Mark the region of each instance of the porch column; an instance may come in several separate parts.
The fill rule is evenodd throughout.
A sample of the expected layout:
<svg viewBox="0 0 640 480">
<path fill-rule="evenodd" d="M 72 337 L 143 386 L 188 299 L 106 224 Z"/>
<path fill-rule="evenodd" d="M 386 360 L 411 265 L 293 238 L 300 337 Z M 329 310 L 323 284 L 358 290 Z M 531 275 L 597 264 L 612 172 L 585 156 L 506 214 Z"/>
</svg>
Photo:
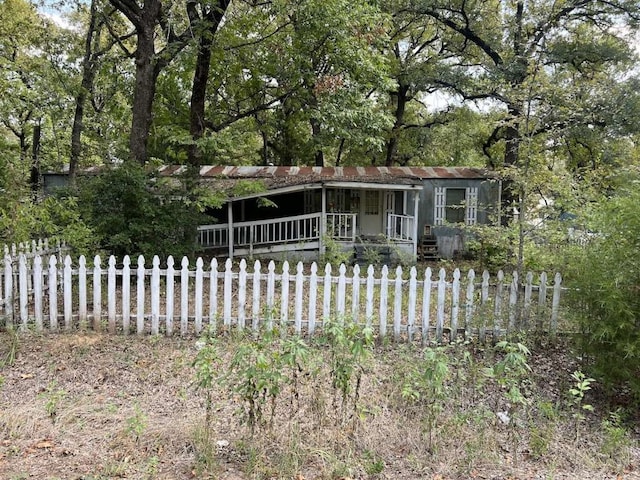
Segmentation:
<svg viewBox="0 0 640 480">
<path fill-rule="evenodd" d="M 418 213 L 419 207 L 420 193 L 418 190 L 414 190 L 413 195 L 414 193 L 414 209 L 413 240 L 413 252 L 414 258 L 417 258 L 418 233 Z"/>
<path fill-rule="evenodd" d="M 233 231 L 234 233 L 233 224 L 233 216 L 232 201 L 229 201 L 228 206 L 228 258 L 233 259 L 233 248 L 234 244 Z"/>
<path fill-rule="evenodd" d="M 327 231 L 326 226 L 326 190 L 324 186 L 322 186 L 321 191 L 321 208 L 320 231 L 319 246 L 320 254 L 324 256 L 325 248 L 324 239 L 326 235 Z"/>
</svg>

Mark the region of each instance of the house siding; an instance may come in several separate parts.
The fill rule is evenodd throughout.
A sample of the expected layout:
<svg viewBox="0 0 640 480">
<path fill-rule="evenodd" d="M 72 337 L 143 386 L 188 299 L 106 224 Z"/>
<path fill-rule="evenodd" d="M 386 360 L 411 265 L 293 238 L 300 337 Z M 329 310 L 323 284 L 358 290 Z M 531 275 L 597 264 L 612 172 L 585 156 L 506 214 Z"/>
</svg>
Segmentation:
<svg viewBox="0 0 640 480">
<path fill-rule="evenodd" d="M 495 218 L 499 207 L 500 181 L 483 178 L 478 179 L 424 179 L 419 202 L 418 227 L 419 233 L 423 232 L 425 224 L 432 227 L 432 234 L 437 238 L 439 255 L 444 258 L 451 258 L 465 250 L 465 238 L 469 235 L 465 228 L 459 228 L 449 225 L 436 226 L 434 217 L 435 203 L 435 191 L 437 187 L 463 189 L 476 186 L 478 194 L 476 224 L 491 224 Z"/>
</svg>

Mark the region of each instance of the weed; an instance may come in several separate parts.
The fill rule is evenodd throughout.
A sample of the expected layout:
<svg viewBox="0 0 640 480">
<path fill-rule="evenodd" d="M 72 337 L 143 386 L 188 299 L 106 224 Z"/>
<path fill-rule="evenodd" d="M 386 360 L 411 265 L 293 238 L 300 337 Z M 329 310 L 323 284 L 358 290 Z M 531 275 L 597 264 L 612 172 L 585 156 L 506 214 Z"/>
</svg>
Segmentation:
<svg viewBox="0 0 640 480">
<path fill-rule="evenodd" d="M 500 412 L 496 404 L 496 416 L 509 427 L 509 438 L 513 448 L 514 459 L 517 459 L 517 450 L 519 438 L 518 425 L 518 417 L 528 405 L 529 401 L 522 392 L 523 384 L 531 371 L 530 367 L 527 362 L 527 358 L 530 354 L 529 350 L 524 344 L 502 341 L 496 344 L 496 350 L 505 354 L 493 367 L 485 369 L 486 376 L 496 381 L 504 393 L 504 397 L 507 402 L 507 412 Z"/>
<path fill-rule="evenodd" d="M 580 438 L 580 425 L 585 421 L 585 412 L 592 412 L 594 409 L 592 405 L 584 403 L 585 393 L 591 389 L 591 384 L 596 381 L 592 378 L 587 378 L 585 374 L 580 371 L 575 371 L 570 375 L 574 382 L 573 386 L 569 390 L 570 397 L 569 402 L 570 406 L 573 410 L 572 416 L 575 421 L 575 437 L 576 443 Z"/>
<path fill-rule="evenodd" d="M 601 452 L 612 459 L 616 459 L 626 466 L 630 461 L 630 453 L 629 449 L 631 442 L 629 434 L 622 421 L 622 417 L 620 409 L 610 413 L 608 418 L 602 421 L 601 427 L 604 434 L 601 446 Z"/>
<path fill-rule="evenodd" d="M 329 364 L 332 389 L 341 397 L 341 410 L 343 419 L 348 410 L 348 403 L 352 404 L 352 414 L 358 413 L 358 403 L 362 378 L 367 362 L 371 359 L 374 340 L 372 328 L 362 327 L 353 322 L 343 322 L 330 320 L 325 322 L 323 332 L 320 341 L 329 347 Z"/>
<path fill-rule="evenodd" d="M 147 425 L 147 416 L 142 410 L 139 404 L 135 402 L 134 407 L 134 415 L 126 419 L 127 428 L 126 430 L 128 434 L 132 436 L 137 443 L 138 443 Z"/>
<path fill-rule="evenodd" d="M 45 410 L 48 415 L 52 421 L 55 421 L 61 401 L 63 401 L 67 394 L 65 390 L 57 387 L 57 382 L 54 380 L 49 383 L 44 392 L 39 395 L 45 399 Z"/>
<path fill-rule="evenodd" d="M 18 332 L 15 328 L 7 327 L 6 331 L 8 334 L 8 340 L 6 344 L 8 348 L 7 352 L 4 357 L 0 363 L 0 367 L 9 366 L 13 366 L 17 357 L 19 350 L 20 345 Z"/>
<path fill-rule="evenodd" d="M 449 373 L 449 357 L 443 347 L 425 349 L 424 358 L 416 370 L 410 371 L 402 388 L 402 398 L 411 403 L 420 403 L 425 409 L 424 421 L 427 429 L 427 449 L 433 453 L 433 434 L 437 423 L 438 417 L 444 408 L 445 401 L 448 397 L 448 390 L 446 383 Z"/>
</svg>

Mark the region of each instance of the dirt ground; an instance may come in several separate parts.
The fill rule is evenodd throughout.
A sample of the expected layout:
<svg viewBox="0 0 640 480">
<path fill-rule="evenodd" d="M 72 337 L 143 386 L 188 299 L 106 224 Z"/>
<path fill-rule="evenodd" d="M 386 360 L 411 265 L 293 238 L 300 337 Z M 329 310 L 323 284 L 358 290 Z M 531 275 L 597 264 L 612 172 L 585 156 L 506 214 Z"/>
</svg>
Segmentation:
<svg viewBox="0 0 640 480">
<path fill-rule="evenodd" d="M 455 391 L 440 416 L 434 446 L 427 447 L 423 410 L 399 406 L 398 387 L 403 368 L 418 356 L 418 349 L 396 346 L 378 347 L 373 364 L 363 378 L 358 418 L 345 422 L 336 421 L 335 403 L 330 393 L 318 391 L 318 384 L 308 381 L 300 398 L 280 401 L 270 425 L 252 436 L 239 417 L 240 399 L 222 388 L 213 390 L 211 425 L 205 427 L 205 395 L 195 387 L 193 362 L 197 352 L 196 338 L 173 338 L 82 333 L 46 335 L 0 333 L 0 479 L 176 479 L 209 478 L 228 480 L 291 478 L 296 480 L 376 478 L 385 479 L 640 479 L 640 454 L 637 429 L 616 430 L 606 427 L 607 407 L 598 405 L 594 414 L 589 414 L 576 440 L 573 418 L 563 404 L 575 364 L 559 347 L 534 350 L 529 362 L 533 370 L 526 394 L 536 402 L 512 430 L 496 419 L 494 406 L 500 410 L 499 401 L 474 389 L 468 377 L 464 387 Z M 233 352 L 224 350 L 220 368 L 224 368 Z"/>
</svg>

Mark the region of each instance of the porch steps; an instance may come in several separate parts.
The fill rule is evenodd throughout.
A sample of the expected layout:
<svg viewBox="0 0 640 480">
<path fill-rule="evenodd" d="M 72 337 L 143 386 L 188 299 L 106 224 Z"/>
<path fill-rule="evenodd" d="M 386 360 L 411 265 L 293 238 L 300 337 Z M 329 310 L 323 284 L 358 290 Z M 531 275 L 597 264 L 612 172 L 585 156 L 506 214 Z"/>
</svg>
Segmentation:
<svg viewBox="0 0 640 480">
<path fill-rule="evenodd" d="M 439 257 L 438 250 L 437 241 L 435 237 L 427 236 L 429 237 L 422 237 L 418 246 L 418 260 L 420 261 L 437 260 Z"/>
</svg>

